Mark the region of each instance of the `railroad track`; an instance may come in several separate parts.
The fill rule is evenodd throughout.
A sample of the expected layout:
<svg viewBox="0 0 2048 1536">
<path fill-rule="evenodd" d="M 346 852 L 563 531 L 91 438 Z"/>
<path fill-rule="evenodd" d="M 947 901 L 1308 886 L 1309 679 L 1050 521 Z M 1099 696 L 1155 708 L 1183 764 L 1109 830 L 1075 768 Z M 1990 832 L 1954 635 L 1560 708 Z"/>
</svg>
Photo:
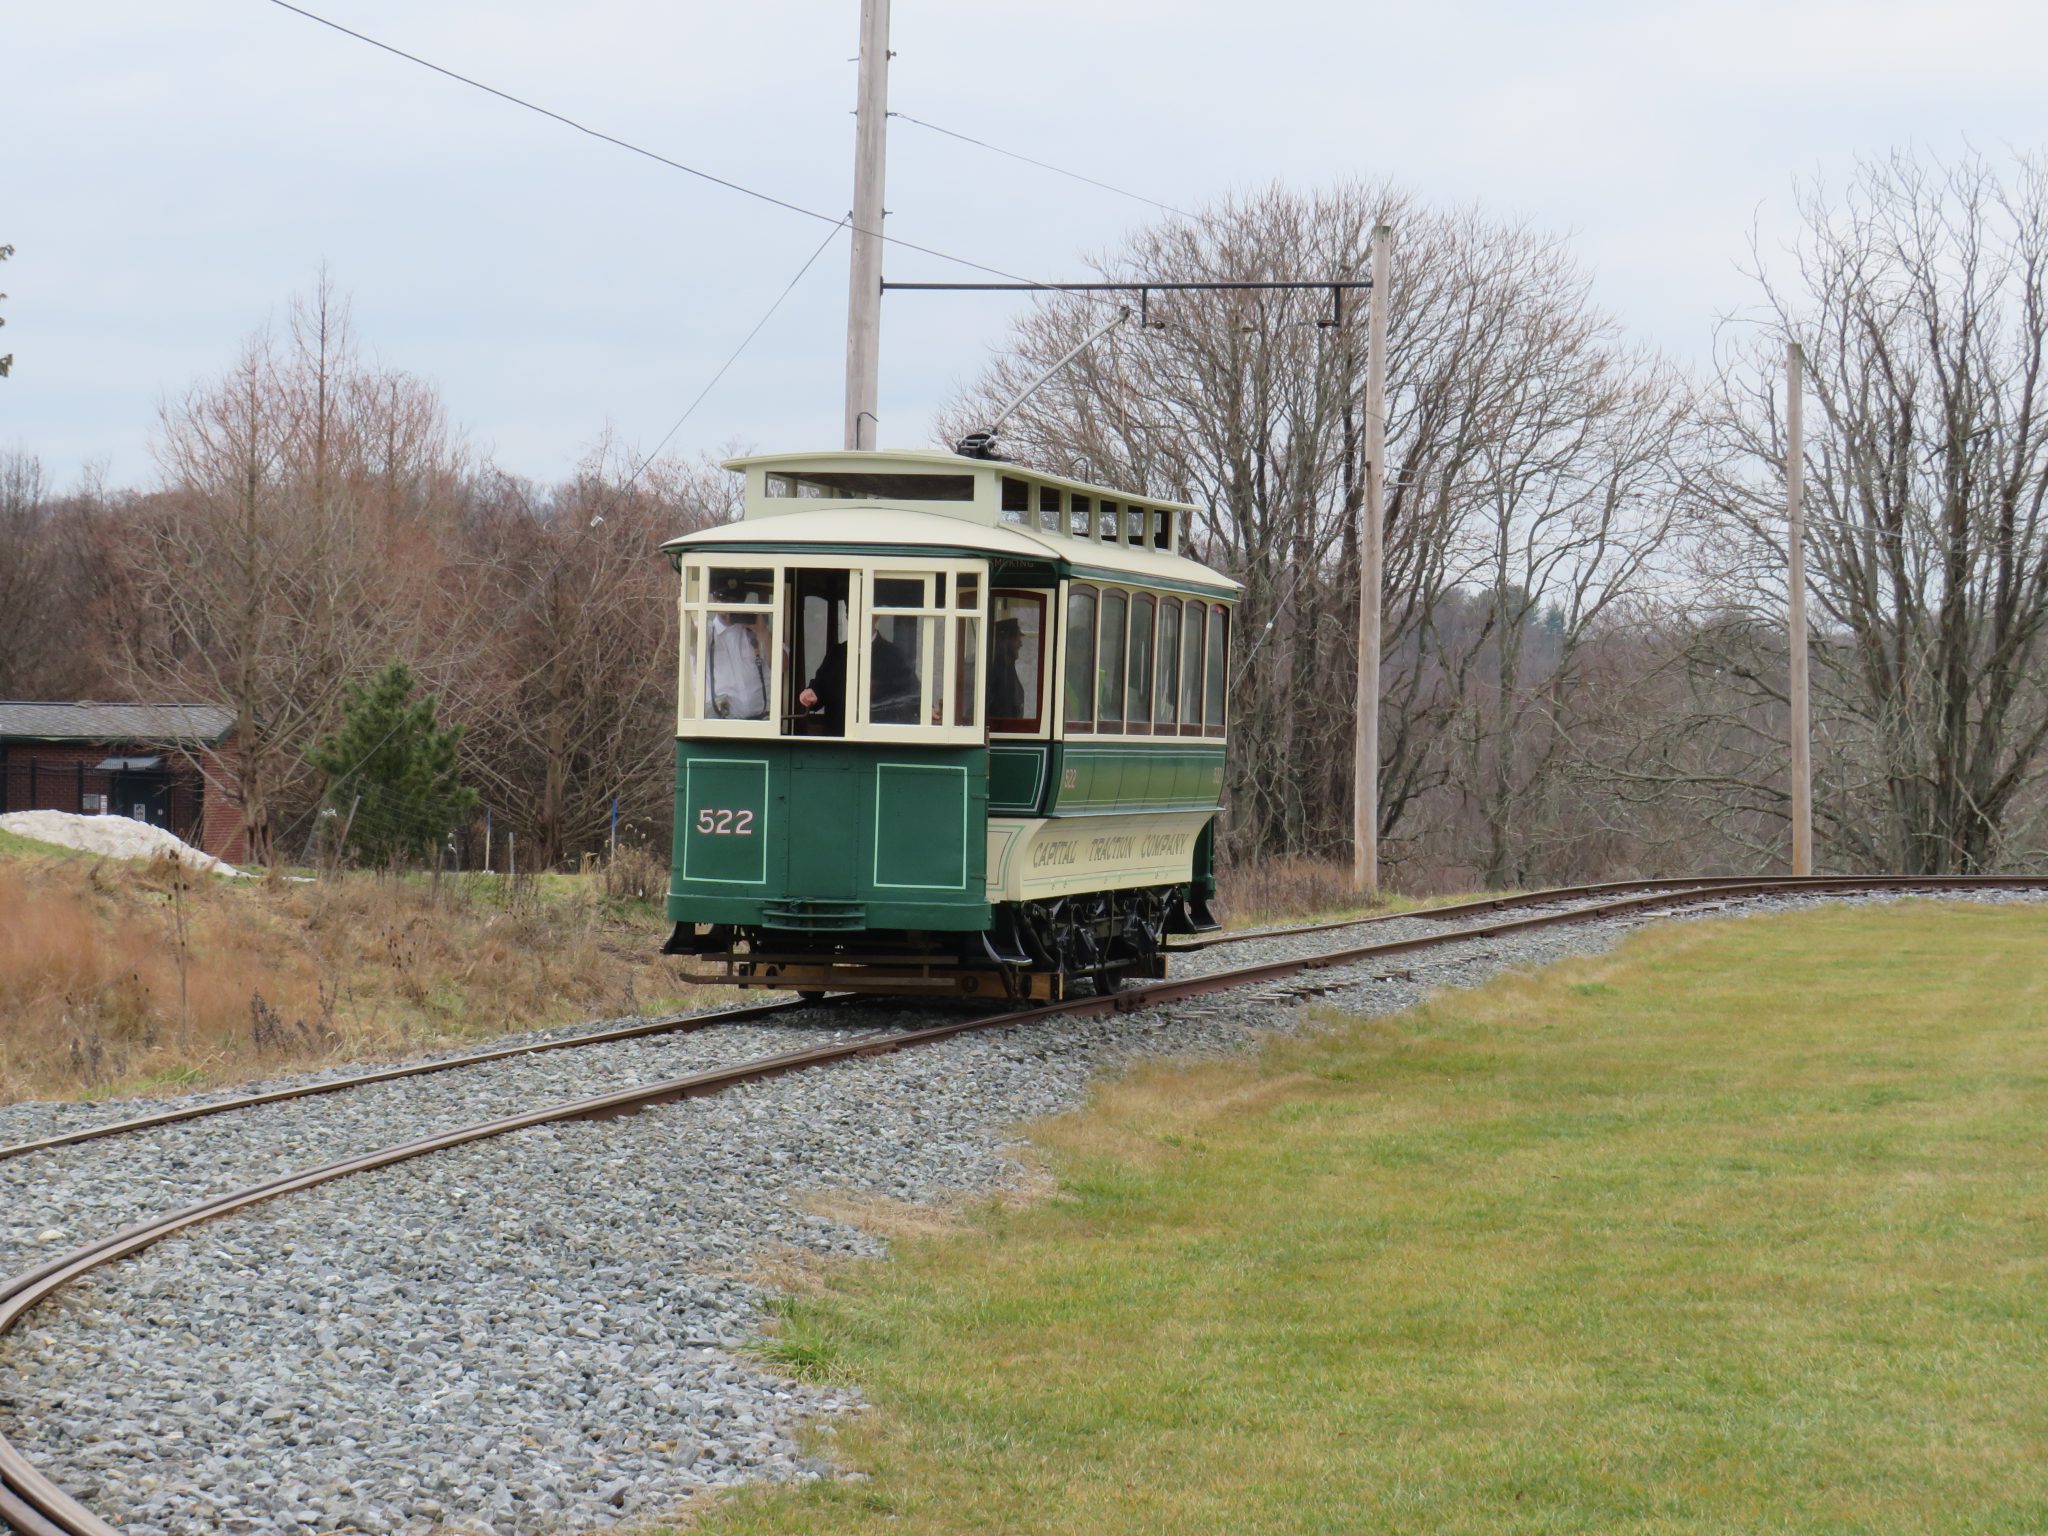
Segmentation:
<svg viewBox="0 0 2048 1536">
<path fill-rule="evenodd" d="M 1718 877 L 1698 880 L 1613 882 L 1407 913 L 1218 937 L 1192 948 L 1372 925 L 1399 917 L 1436 917 L 1448 923 L 1478 910 L 1497 915 L 1490 921 L 1137 986 L 1123 993 L 1072 1000 L 894 1032 L 865 1034 L 824 1046 L 782 1052 L 487 1120 L 228 1191 L 87 1243 L 0 1284 L 0 1335 L 70 1283 L 189 1228 L 324 1183 L 527 1128 L 566 1121 L 607 1118 L 778 1076 L 1059 1017 L 1133 1011 L 1206 994 L 1280 981 L 1312 971 L 1360 965 L 1446 946 L 1551 927 L 1601 921 L 1763 896 L 2048 888 L 2048 877 L 1822 877 L 1805 879 Z M 0 1437 L 0 1518 L 25 1536 L 116 1536 L 116 1528 L 66 1493 L 5 1439 Z M 394 1069 L 99 1128 L 98 1135 L 117 1134 L 227 1110 L 595 1041 L 592 1035 Z M 774 1004 L 645 1024 L 607 1033 L 613 1039 L 769 1016 L 804 1005 Z M 1525 910 L 1590 897 L 1612 898 L 1546 911 Z"/>
<path fill-rule="evenodd" d="M 844 1000 L 834 998 L 821 1003 L 785 1001 L 696 1014 L 669 1015 L 630 1026 L 383 1068 L 291 1087 L 235 1097 L 46 1136 L 0 1147 L 0 1162 L 35 1153 L 247 1109 L 523 1057 L 670 1034 L 688 1033 L 714 1026 L 754 1022 L 817 1007 L 834 1006 Z"/>
<path fill-rule="evenodd" d="M 690 1033 L 712 1027 L 780 1019 L 813 1010 L 843 1006 L 858 1001 L 853 994 L 839 994 L 817 1003 L 793 1000 L 684 1015 L 670 1015 L 629 1026 L 365 1071 L 312 1083 L 232 1097 L 53 1134 L 0 1147 L 0 1163 L 27 1155 L 270 1105 L 531 1056 L 665 1035 Z M 1622 882 L 1539 891 L 1413 911 L 1389 912 L 1297 926 L 1206 935 L 1169 948 L 1169 953 L 1193 953 L 1218 947 L 1409 920 L 1448 921 L 1477 912 L 1521 910 L 1617 892 L 1684 889 L 1716 883 L 1719 876 L 1702 880 Z"/>
<path fill-rule="evenodd" d="M 1292 937 L 1409 920 L 1448 921 L 1476 913 L 1512 910 L 1597 896 L 1655 892 L 1720 891 L 1757 885 L 1759 876 L 1699 876 L 1674 879 L 1628 879 L 1483 898 L 1429 907 L 1387 911 L 1304 924 L 1203 934 L 1165 946 L 1166 953 L 1193 953 L 1231 944 Z M 1869 877 L 1770 877 L 1773 890 L 1825 892 L 1834 888 L 1861 889 Z M 1988 877 L 1939 877 L 1978 882 Z"/>
</svg>

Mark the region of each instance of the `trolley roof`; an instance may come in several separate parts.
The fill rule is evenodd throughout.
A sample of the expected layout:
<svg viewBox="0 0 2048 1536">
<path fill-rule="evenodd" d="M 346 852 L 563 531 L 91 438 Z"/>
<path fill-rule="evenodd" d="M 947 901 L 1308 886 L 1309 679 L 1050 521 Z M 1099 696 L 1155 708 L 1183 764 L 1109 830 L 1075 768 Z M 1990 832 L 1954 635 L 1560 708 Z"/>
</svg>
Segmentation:
<svg viewBox="0 0 2048 1536">
<path fill-rule="evenodd" d="M 1234 595 L 1239 584 L 1180 554 L 1195 507 L 1038 472 L 1016 464 L 931 451 L 836 451 L 801 454 L 757 455 L 727 460 L 726 467 L 746 474 L 743 520 L 668 540 L 662 547 L 674 562 L 686 551 L 717 549 L 768 552 L 805 549 L 874 553 L 906 548 L 1053 564 L 1060 574 Z M 1068 531 L 1083 499 L 1090 529 L 1098 529 L 1105 502 L 1117 509 L 1117 541 Z M 1141 513 L 1148 545 L 1132 545 L 1124 534 L 1129 512 Z M 1041 526 L 1056 518 L 1058 529 Z"/>
</svg>

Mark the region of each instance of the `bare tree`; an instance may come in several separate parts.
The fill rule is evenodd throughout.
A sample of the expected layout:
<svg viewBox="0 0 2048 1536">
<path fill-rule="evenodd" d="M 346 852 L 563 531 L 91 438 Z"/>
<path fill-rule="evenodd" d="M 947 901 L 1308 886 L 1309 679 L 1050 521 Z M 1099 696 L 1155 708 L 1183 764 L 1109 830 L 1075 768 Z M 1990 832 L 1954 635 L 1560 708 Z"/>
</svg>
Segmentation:
<svg viewBox="0 0 2048 1536">
<path fill-rule="evenodd" d="M 1114 277 L 1192 280 L 1356 275 L 1372 224 L 1386 219 L 1401 231 L 1389 332 L 1389 460 L 1381 773 L 1382 832 L 1399 864 L 1403 821 L 1427 797 L 1456 781 L 1483 812 L 1494 845 L 1477 863 L 1507 878 L 1523 861 L 1518 812 L 1563 755 L 1564 706 L 1579 641 L 1640 578 L 1665 524 L 1685 401 L 1670 371 L 1621 345 L 1615 324 L 1589 306 L 1585 276 L 1558 245 L 1524 228 L 1422 210 L 1389 190 L 1352 187 L 1314 198 L 1274 190 L 1140 233 L 1098 269 Z M 1038 464 L 1210 507 L 1200 551 L 1247 586 L 1238 614 L 1230 845 L 1237 853 L 1338 853 L 1348 837 L 1364 348 L 1361 305 L 1335 314 L 1329 296 L 1240 291 L 1175 298 L 1153 310 L 1162 325 L 1091 348 L 1032 399 L 1005 430 L 1005 449 Z M 1099 323 L 1085 300 L 1042 303 L 944 424 L 948 437 L 973 426 Z M 1534 628 L 1562 626 L 1540 659 L 1529 651 Z M 1473 707 L 1482 680 L 1494 702 Z M 1458 594 L 1490 593 L 1478 609 Z"/>
<path fill-rule="evenodd" d="M 500 476 L 474 514 L 469 576 L 489 598 L 476 609 L 488 630 L 458 683 L 453 714 L 470 728 L 464 744 L 469 773 L 539 867 L 602 845 L 615 801 L 624 820 L 663 829 L 670 821 L 674 779 L 675 590 L 659 547 L 665 540 L 736 514 L 734 479 L 708 463 L 657 462 L 638 473 L 611 468 L 612 453 L 600 444 L 573 482 L 548 493 Z"/>
<path fill-rule="evenodd" d="M 419 558 L 433 536 L 422 527 L 423 505 L 454 477 L 454 451 L 432 391 L 401 376 L 367 371 L 355 355 L 346 309 L 323 276 L 311 298 L 294 304 L 282 347 L 265 331 L 252 338 L 226 376 L 165 407 L 158 453 L 168 488 L 138 506 L 120 548 L 126 595 L 143 617 L 122 645 L 121 671 L 137 691 L 215 701 L 234 711 L 242 816 L 252 858 L 269 863 L 283 819 L 310 806 L 319 778 L 304 761 L 305 748 L 335 722 L 343 689 L 395 658 L 409 658 L 428 672 L 444 630 L 437 560 Z"/>
<path fill-rule="evenodd" d="M 1988 868 L 1999 859 L 2009 816 L 2041 775 L 2048 728 L 2048 659 L 2042 651 L 2048 616 L 2048 401 L 2043 395 L 2044 344 L 2048 343 L 2048 166 L 2022 155 L 2004 175 L 1973 154 L 1950 164 L 1898 153 L 1863 165 L 1841 196 L 1811 185 L 1799 194 L 1804 226 L 1788 279 L 1757 263 L 1765 310 L 1761 337 L 1737 350 L 1723 376 L 1720 421 L 1727 453 L 1710 495 L 1724 532 L 1712 573 L 1725 606 L 1755 619 L 1722 632 L 1715 659 L 1751 700 L 1781 701 L 1783 670 L 1768 637 L 1781 630 L 1784 433 L 1777 363 L 1789 338 L 1805 345 L 1811 382 L 1807 473 L 1811 580 L 1820 630 L 1814 649 L 1819 832 L 1836 859 L 1857 866 L 1935 872 Z M 1745 798 L 1774 805 L 1768 778 Z M 1776 775 L 1776 755 L 1759 753 L 1759 766 Z"/>
</svg>

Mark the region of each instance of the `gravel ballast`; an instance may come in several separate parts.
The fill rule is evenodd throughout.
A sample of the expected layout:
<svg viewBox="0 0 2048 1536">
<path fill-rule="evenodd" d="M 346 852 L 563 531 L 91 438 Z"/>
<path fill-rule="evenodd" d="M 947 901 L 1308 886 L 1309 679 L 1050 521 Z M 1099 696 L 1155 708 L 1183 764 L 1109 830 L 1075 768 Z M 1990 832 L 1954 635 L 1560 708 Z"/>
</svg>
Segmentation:
<svg viewBox="0 0 2048 1536">
<path fill-rule="evenodd" d="M 711 1487 L 826 1473 L 796 1442 L 800 1424 L 858 1410 L 856 1394 L 782 1380 L 744 1354 L 774 1293 L 760 1275 L 790 1254 L 828 1259 L 878 1251 L 869 1234 L 816 1212 L 818 1194 L 940 1204 L 1020 1185 L 1014 1142 L 1019 1121 L 1081 1104 L 1093 1074 L 1147 1056 L 1244 1052 L 1266 1031 L 1307 1028 L 1306 997 L 1363 1015 L 1398 1011 L 1438 988 L 1613 946 L 1635 920 L 1494 937 L 1125 1015 L 1060 1019 L 772 1080 L 614 1120 L 545 1126 L 331 1184 L 171 1239 L 74 1287 L 0 1343 L 0 1429 L 59 1483 L 131 1532 L 572 1531 L 656 1518 Z M 934 1013 L 863 1004 L 781 1028 L 752 1025 L 542 1055 L 235 1114 L 0 1163 L 0 1265 L 15 1271 L 138 1217 L 282 1172 L 528 1107 L 764 1053 L 835 1034 L 930 1021 Z M 1253 963 L 1290 944 L 1311 952 L 1409 935 L 1409 922 L 1180 956 L 1175 973 Z M 1707 916 L 1809 905 L 1814 899 L 1771 897 L 1714 906 Z M 25 1107 L 0 1113 L 0 1140 L 38 1134 Z M 1988 891 L 1953 899 L 2027 899 Z"/>
</svg>

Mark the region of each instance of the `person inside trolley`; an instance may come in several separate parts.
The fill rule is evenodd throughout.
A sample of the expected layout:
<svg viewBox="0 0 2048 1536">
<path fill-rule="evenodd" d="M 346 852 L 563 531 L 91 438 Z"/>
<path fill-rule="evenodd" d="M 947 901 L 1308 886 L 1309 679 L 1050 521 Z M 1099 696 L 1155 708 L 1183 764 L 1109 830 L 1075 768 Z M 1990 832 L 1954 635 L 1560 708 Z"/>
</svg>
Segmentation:
<svg viewBox="0 0 2048 1536">
<path fill-rule="evenodd" d="M 711 695 L 714 709 L 719 718 L 747 720 L 766 719 L 768 711 L 767 673 L 757 613 L 746 611 L 715 615 L 718 625 L 711 647 Z M 716 601 L 734 603 L 748 600 L 738 583 L 728 580 L 713 591 Z"/>
<path fill-rule="evenodd" d="M 917 724 L 921 692 L 921 678 L 902 650 L 881 633 L 879 620 L 875 620 L 870 639 L 870 715 L 874 724 Z M 800 706 L 823 715 L 826 735 L 844 736 L 846 715 L 847 641 L 839 640 L 828 648 L 815 674 L 797 698 Z"/>
<path fill-rule="evenodd" d="M 1019 666 L 1025 640 L 1019 619 L 1007 617 L 998 620 L 993 628 L 987 696 L 989 717 L 993 720 L 1015 720 L 1027 717 L 1026 689 Z"/>
</svg>

